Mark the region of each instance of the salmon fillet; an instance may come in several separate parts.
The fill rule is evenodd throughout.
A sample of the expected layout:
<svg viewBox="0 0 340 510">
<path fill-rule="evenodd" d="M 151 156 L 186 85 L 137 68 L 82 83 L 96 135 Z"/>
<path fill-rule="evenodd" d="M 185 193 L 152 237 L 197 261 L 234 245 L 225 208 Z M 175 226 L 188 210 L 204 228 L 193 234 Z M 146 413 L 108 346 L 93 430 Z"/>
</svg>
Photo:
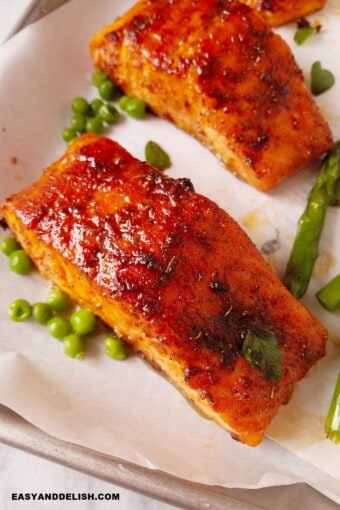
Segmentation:
<svg viewBox="0 0 340 510">
<path fill-rule="evenodd" d="M 272 26 L 279 26 L 291 21 L 297 20 L 306 16 L 309 14 L 321 9 L 326 4 L 326 0 L 239 0 L 243 3 L 259 11 L 265 18 L 268 23 Z"/>
<path fill-rule="evenodd" d="M 94 135 L 84 135 L 73 143 L 59 160 L 46 169 L 38 181 L 28 188 L 8 198 L 1 206 L 6 222 L 41 272 L 75 300 L 93 311 L 134 349 L 165 374 L 201 412 L 231 433 L 233 437 L 249 445 L 258 445 L 268 425 L 281 406 L 289 401 L 296 383 L 325 352 L 326 330 L 286 289 L 265 262 L 255 246 L 234 220 L 213 202 L 195 192 L 189 179 L 172 179 L 145 163 L 135 159 L 114 141 Z M 275 336 L 281 359 L 282 376 L 276 380 L 249 362 L 244 351 L 244 343 L 251 333 L 261 331 Z"/>
<path fill-rule="evenodd" d="M 302 73 L 286 43 L 272 32 L 260 14 L 246 5 L 231 1 L 209 0 L 198 2 L 194 0 L 141 0 L 124 15 L 97 33 L 90 42 L 90 50 L 95 66 L 104 71 L 129 95 L 143 99 L 156 114 L 172 121 L 179 127 L 191 134 L 212 150 L 226 167 L 260 190 L 266 191 L 297 171 L 331 148 L 332 144 L 331 132 L 305 84 Z"/>
</svg>

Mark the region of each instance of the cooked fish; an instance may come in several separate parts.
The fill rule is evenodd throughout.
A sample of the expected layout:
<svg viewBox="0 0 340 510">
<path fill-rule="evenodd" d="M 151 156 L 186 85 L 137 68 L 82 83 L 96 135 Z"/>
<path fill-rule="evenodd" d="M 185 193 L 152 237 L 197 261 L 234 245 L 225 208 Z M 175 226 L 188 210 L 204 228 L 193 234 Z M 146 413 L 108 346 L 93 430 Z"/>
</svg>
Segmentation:
<svg viewBox="0 0 340 510">
<path fill-rule="evenodd" d="M 103 70 L 129 95 L 143 99 L 156 114 L 170 120 L 208 146 L 228 168 L 260 190 L 268 190 L 330 149 L 332 145 L 331 132 L 305 84 L 303 76 L 287 44 L 271 31 L 260 14 L 247 6 L 233 1 L 207 0 L 200 2 L 193 0 L 141 0 L 124 15 L 97 33 L 90 42 L 90 50 L 96 67 Z"/>
<path fill-rule="evenodd" d="M 249 445 L 257 445 L 261 440 L 269 423 L 282 405 L 289 401 L 296 383 L 325 352 L 326 330 L 286 289 L 265 262 L 252 242 L 233 219 L 213 202 L 194 192 L 191 182 L 186 178 L 175 180 L 133 157 L 114 141 L 94 135 L 84 135 L 73 143 L 59 160 L 46 169 L 38 181 L 28 188 L 8 198 L 1 208 L 8 225 L 41 272 L 78 302 L 92 310 L 133 348 L 158 368 L 207 416 L 229 431 L 233 437 Z M 268 356 L 254 351 L 256 359 L 252 359 L 252 337 L 265 338 L 261 350 L 269 348 Z"/>
<path fill-rule="evenodd" d="M 313 12 L 321 9 L 326 4 L 326 0 L 241 0 L 239 1 L 259 11 L 266 19 L 271 26 L 279 26 L 291 21 L 297 20 L 304 17 Z"/>
</svg>

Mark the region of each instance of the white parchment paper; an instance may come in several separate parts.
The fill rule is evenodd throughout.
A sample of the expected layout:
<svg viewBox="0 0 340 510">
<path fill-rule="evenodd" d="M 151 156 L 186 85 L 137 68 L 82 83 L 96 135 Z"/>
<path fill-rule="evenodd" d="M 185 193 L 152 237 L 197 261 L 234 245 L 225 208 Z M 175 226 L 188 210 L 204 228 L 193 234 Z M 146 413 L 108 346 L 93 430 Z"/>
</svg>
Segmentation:
<svg viewBox="0 0 340 510">
<path fill-rule="evenodd" d="M 290 404 L 282 409 L 268 430 L 268 436 L 258 448 L 250 448 L 237 443 L 216 425 L 201 417 L 167 381 L 135 355 L 123 362 L 112 361 L 104 353 L 101 334 L 90 342 L 86 358 L 83 363 L 64 357 L 60 342 L 49 337 L 44 328 L 33 323 L 13 323 L 7 317 L 7 306 L 14 298 L 23 297 L 33 302 L 45 299 L 50 285 L 36 273 L 23 277 L 8 271 L 6 256 L 0 256 L 0 401 L 45 431 L 57 437 L 146 466 L 162 470 L 190 480 L 221 486 L 253 488 L 305 481 L 340 504 L 340 449 L 325 438 L 323 425 L 339 368 L 340 315 L 324 311 L 315 299 L 315 292 L 340 271 L 339 208 L 329 210 L 321 242 L 321 252 L 309 290 L 302 302 L 329 328 L 328 354 L 299 385 Z M 91 99 L 97 95 L 89 80 L 93 69 L 88 50 L 89 40 L 95 32 L 129 7 L 133 0 L 73 0 L 60 9 L 21 32 L 0 48 L 0 200 L 36 180 L 44 167 L 59 157 L 66 148 L 60 134 L 70 118 L 70 101 L 79 94 Z M 144 159 L 144 145 L 151 139 L 161 144 L 174 161 L 169 173 L 173 177 L 189 177 L 197 190 L 215 201 L 236 219 L 260 248 L 264 242 L 279 237 L 280 249 L 267 260 L 282 277 L 296 228 L 296 222 L 305 205 L 307 194 L 313 183 L 315 168 L 308 168 L 267 194 L 254 190 L 221 167 L 215 157 L 197 142 L 167 122 L 149 115 L 144 121 L 124 120 L 105 133 L 119 142 L 135 156 Z M 340 8 L 337 0 L 330 0 L 324 10 L 309 18 L 321 20 L 323 32 L 300 48 L 293 43 L 296 26 L 292 24 L 278 30 L 290 45 L 308 80 L 311 63 L 318 60 L 336 76 L 336 84 L 332 89 L 316 99 L 331 126 L 335 139 L 340 138 L 340 66 L 338 60 L 340 49 Z"/>
</svg>

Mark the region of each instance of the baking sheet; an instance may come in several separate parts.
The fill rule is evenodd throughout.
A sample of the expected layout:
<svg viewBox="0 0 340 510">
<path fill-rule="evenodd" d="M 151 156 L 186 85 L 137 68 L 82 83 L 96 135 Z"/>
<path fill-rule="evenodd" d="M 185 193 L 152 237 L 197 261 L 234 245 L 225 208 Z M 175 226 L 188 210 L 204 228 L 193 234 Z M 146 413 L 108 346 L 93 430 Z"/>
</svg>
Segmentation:
<svg viewBox="0 0 340 510">
<path fill-rule="evenodd" d="M 262 445 L 254 450 L 235 443 L 218 427 L 197 415 L 170 385 L 135 356 L 124 363 L 114 363 L 105 357 L 99 339 L 92 343 L 86 361 L 81 364 L 63 357 L 59 344 L 37 326 L 10 323 L 6 315 L 6 303 L 19 296 L 37 300 L 44 298 L 49 285 L 36 274 L 22 278 L 8 272 L 4 256 L 0 261 L 1 272 L 3 276 L 0 344 L 0 401 L 52 435 L 144 466 L 163 470 L 189 480 L 228 487 L 260 487 L 305 481 L 336 501 L 340 501 L 338 450 L 325 439 L 322 427 L 338 365 L 339 314 L 331 315 L 321 310 L 314 298 L 314 291 L 339 271 L 338 210 L 329 213 L 322 243 L 322 254 L 305 303 L 329 328 L 331 333 L 327 358 L 316 367 L 299 387 L 292 402 L 279 414 L 269 432 L 274 441 L 267 438 Z M 65 146 L 59 135 L 69 116 L 69 102 L 76 95 L 83 94 L 90 98 L 95 92 L 90 85 L 92 66 L 87 50 L 88 40 L 95 31 L 129 6 L 131 2 L 121 0 L 117 2 L 74 0 L 55 13 L 19 34 L 0 50 L 0 129 L 1 197 L 20 189 L 38 176 L 42 168 L 61 154 Z M 258 246 L 280 233 L 281 249 L 269 260 L 280 275 L 283 271 L 298 217 L 313 179 L 313 169 L 308 169 L 267 195 L 251 189 L 220 167 L 215 158 L 196 142 L 164 121 L 150 117 L 142 122 L 128 120 L 108 133 L 138 157 L 143 158 L 144 143 L 150 138 L 160 142 L 172 156 L 173 166 L 169 172 L 174 177 L 190 176 L 197 190 L 215 200 L 241 223 Z M 317 58 L 336 75 L 336 87 L 317 99 L 331 125 L 335 138 L 339 137 L 339 112 L 336 97 L 340 80 L 340 71 L 334 57 L 338 49 L 339 14 L 335 0 L 318 16 L 325 28 L 319 39 L 301 48 L 293 46 L 292 39 L 296 27 L 290 26 L 280 31 L 289 42 L 308 79 L 310 64 Z M 82 30 L 75 35 L 74 28 L 81 18 Z"/>
<path fill-rule="evenodd" d="M 336 510 L 339 506 L 305 484 L 298 484 L 252 490 L 240 489 L 231 489 L 194 483 L 157 470 L 153 470 L 133 464 L 129 462 L 90 450 L 86 448 L 59 440 L 44 433 L 36 428 L 7 408 L 0 406 L 0 440 L 14 447 L 18 447 L 28 452 L 48 459 L 52 461 L 83 472 L 100 479 L 132 490 L 184 509 L 193 510 L 200 508 L 219 510 L 251 510 L 258 509 L 285 510 L 289 508 L 298 508 L 302 510 Z"/>
</svg>

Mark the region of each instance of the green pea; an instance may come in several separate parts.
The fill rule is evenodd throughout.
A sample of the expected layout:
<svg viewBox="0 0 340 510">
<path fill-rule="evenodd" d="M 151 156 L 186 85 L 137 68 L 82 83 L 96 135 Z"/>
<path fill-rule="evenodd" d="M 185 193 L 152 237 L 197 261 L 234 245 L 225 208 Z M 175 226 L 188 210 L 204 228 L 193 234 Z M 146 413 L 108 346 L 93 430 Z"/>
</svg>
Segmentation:
<svg viewBox="0 0 340 510">
<path fill-rule="evenodd" d="M 91 106 L 92 112 L 94 116 L 97 116 L 99 111 L 101 107 L 104 103 L 101 99 L 97 98 L 95 98 L 95 99 L 91 101 Z"/>
<path fill-rule="evenodd" d="M 19 243 L 18 243 L 14 237 L 5 237 L 1 242 L 0 249 L 2 253 L 8 256 L 13 252 L 20 249 L 21 248 Z"/>
<path fill-rule="evenodd" d="M 87 119 L 85 128 L 86 132 L 90 133 L 101 134 L 103 131 L 103 121 L 98 117 L 93 117 Z"/>
<path fill-rule="evenodd" d="M 71 327 L 69 321 L 59 316 L 57 316 L 52 318 L 46 323 L 47 330 L 51 336 L 58 339 L 62 339 L 71 333 Z"/>
<path fill-rule="evenodd" d="M 46 303 L 41 302 L 37 302 L 32 305 L 32 317 L 34 321 L 40 324 L 46 324 L 53 316 L 53 311 L 51 307 Z"/>
<path fill-rule="evenodd" d="M 126 111 L 127 104 L 132 100 L 131 96 L 126 95 L 122 95 L 119 99 L 118 103 L 120 108 L 124 111 Z"/>
<path fill-rule="evenodd" d="M 109 124 L 113 124 L 117 122 L 119 118 L 119 114 L 117 109 L 112 105 L 108 104 L 102 104 L 100 108 L 99 107 L 98 115 L 103 121 Z"/>
<path fill-rule="evenodd" d="M 120 360 L 124 360 L 127 356 L 127 352 L 126 347 L 124 343 L 119 337 L 115 336 L 107 336 L 104 340 L 104 345 L 106 353 L 108 356 L 114 359 Z"/>
<path fill-rule="evenodd" d="M 62 136 L 63 140 L 67 143 L 71 143 L 77 137 L 77 133 L 75 129 L 71 128 L 65 128 L 62 132 Z"/>
<path fill-rule="evenodd" d="M 100 84 L 105 81 L 109 79 L 108 78 L 107 74 L 103 71 L 96 71 L 92 74 L 91 79 L 92 83 L 97 87 L 99 87 Z"/>
<path fill-rule="evenodd" d="M 130 100 L 126 102 L 125 106 L 125 110 L 128 115 L 136 119 L 143 119 L 146 113 L 146 104 L 143 100 L 136 98 L 131 98 Z"/>
<path fill-rule="evenodd" d="M 84 114 L 78 113 L 74 113 L 74 114 L 71 119 L 71 127 L 75 132 L 80 133 L 84 132 L 85 130 L 86 121 L 86 117 Z"/>
<path fill-rule="evenodd" d="M 18 274 L 23 275 L 28 274 L 32 270 L 33 266 L 32 262 L 30 258 L 23 249 L 19 249 L 12 252 L 9 256 L 9 266 L 12 271 Z"/>
<path fill-rule="evenodd" d="M 85 308 L 81 308 L 73 313 L 70 318 L 70 322 L 74 332 L 80 335 L 86 335 L 93 332 L 96 328 L 97 324 L 97 320 L 94 314 L 89 310 Z"/>
<path fill-rule="evenodd" d="M 70 304 L 68 299 L 66 295 L 57 287 L 52 287 L 49 292 L 45 300 L 48 305 L 54 310 L 60 312 L 60 311 L 64 311 L 69 305 Z"/>
<path fill-rule="evenodd" d="M 77 97 L 72 100 L 71 107 L 73 112 L 75 113 L 79 113 L 85 115 L 90 111 L 90 106 L 87 100 L 83 97 Z"/>
<path fill-rule="evenodd" d="M 110 80 L 106 79 L 99 84 L 98 89 L 99 94 L 102 99 L 107 100 L 112 100 L 116 91 L 116 87 L 114 83 Z"/>
<path fill-rule="evenodd" d="M 72 358 L 75 358 L 79 360 L 83 360 L 85 355 L 86 345 L 85 339 L 81 336 L 75 333 L 68 334 L 63 340 L 63 350 L 66 355 Z"/>
<path fill-rule="evenodd" d="M 22 322 L 28 320 L 31 315 L 31 306 L 27 300 L 23 299 L 17 299 L 11 303 L 8 308 L 8 312 L 10 319 L 16 322 Z"/>
<path fill-rule="evenodd" d="M 150 140 L 145 147 L 145 154 L 146 160 L 149 164 L 158 169 L 162 171 L 165 170 L 171 166 L 171 161 L 169 155 L 156 143 Z"/>
</svg>

